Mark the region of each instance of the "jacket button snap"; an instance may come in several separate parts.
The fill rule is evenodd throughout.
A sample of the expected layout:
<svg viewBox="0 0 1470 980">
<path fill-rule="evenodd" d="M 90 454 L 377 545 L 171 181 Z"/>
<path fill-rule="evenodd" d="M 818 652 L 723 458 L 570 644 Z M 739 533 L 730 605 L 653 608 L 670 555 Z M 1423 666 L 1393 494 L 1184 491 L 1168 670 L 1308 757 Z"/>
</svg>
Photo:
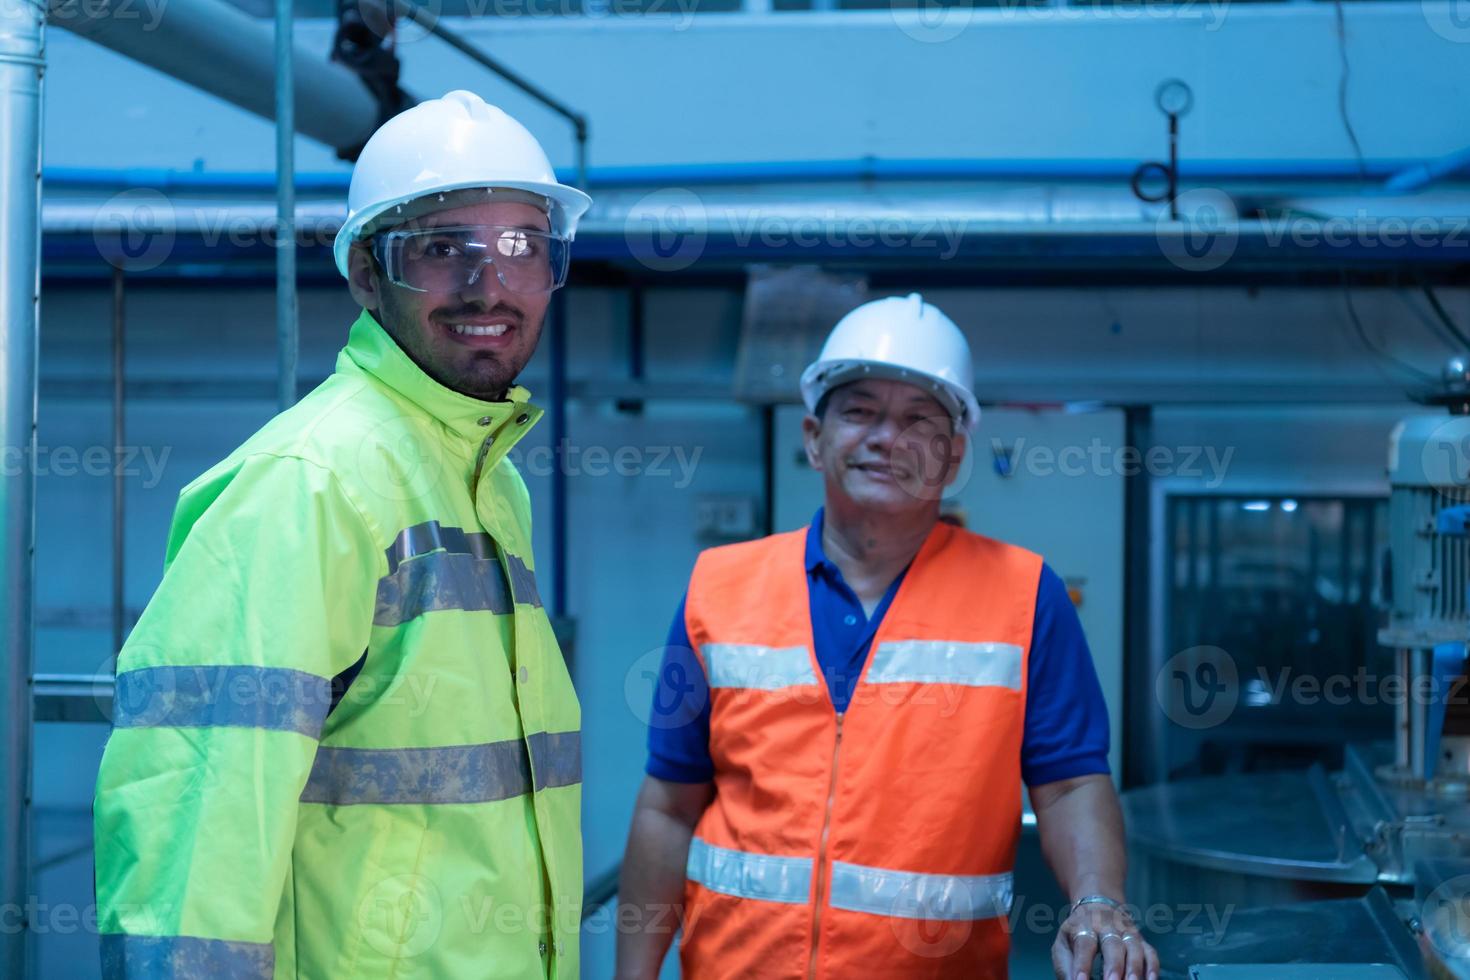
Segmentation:
<svg viewBox="0 0 1470 980">
<path fill-rule="evenodd" d="M 521 413 L 516 419 L 516 424 L 520 425 L 524 425 L 529 419 L 529 415 L 526 413 Z"/>
<path fill-rule="evenodd" d="M 491 416 L 485 416 L 478 419 L 478 425 L 483 426 L 487 426 L 491 424 L 493 420 Z"/>
<path fill-rule="evenodd" d="M 517 676 L 520 683 L 527 683 L 529 678 L 529 670 L 525 665 L 518 668 Z"/>
</svg>

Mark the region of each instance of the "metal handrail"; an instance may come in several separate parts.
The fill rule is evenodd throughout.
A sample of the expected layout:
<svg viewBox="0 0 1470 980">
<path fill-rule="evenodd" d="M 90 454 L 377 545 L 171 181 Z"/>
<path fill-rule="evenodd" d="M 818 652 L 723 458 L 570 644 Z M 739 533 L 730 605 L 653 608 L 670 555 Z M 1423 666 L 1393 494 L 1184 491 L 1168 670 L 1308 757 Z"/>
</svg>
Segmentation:
<svg viewBox="0 0 1470 980">
<path fill-rule="evenodd" d="M 98 675 L 64 674 L 35 674 L 32 685 L 34 722 L 111 723 L 115 680 L 110 674 Z"/>
<path fill-rule="evenodd" d="M 587 884 L 584 893 L 581 918 L 584 922 L 613 900 L 617 896 L 621 871 L 621 861 L 609 870 L 599 875 Z"/>
</svg>

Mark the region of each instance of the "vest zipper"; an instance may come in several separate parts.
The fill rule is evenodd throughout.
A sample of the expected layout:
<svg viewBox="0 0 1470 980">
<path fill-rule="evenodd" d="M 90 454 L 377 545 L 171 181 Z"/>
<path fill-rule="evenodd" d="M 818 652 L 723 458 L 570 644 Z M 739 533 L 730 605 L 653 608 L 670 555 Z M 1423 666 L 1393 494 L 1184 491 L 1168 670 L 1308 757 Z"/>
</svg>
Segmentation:
<svg viewBox="0 0 1470 980">
<path fill-rule="evenodd" d="M 822 905 L 827 884 L 826 865 L 826 851 L 837 784 L 838 762 L 842 738 L 844 714 L 839 711 L 836 715 L 836 730 L 829 784 L 816 864 L 816 888 L 814 894 L 814 909 L 811 952 L 808 976 L 811 980 L 816 980 L 818 949 Z"/>
</svg>

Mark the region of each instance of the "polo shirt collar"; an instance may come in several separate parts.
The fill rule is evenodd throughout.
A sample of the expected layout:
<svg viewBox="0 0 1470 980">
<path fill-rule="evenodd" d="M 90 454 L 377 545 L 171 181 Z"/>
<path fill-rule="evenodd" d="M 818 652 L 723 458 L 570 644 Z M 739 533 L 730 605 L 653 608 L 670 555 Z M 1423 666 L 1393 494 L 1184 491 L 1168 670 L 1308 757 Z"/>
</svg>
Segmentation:
<svg viewBox="0 0 1470 980">
<path fill-rule="evenodd" d="M 840 580 L 841 571 L 825 554 L 822 544 L 822 538 L 824 522 L 824 507 L 819 507 L 815 513 L 809 526 L 805 543 L 804 564 L 809 575 L 821 571 Z M 928 548 L 937 545 L 936 536 L 947 536 L 953 529 L 943 521 L 938 521 L 929 533 L 914 560 Z M 905 570 L 913 564 L 912 560 Z"/>
<path fill-rule="evenodd" d="M 836 566 L 827 559 L 822 544 L 824 516 L 824 507 L 819 507 L 815 513 L 808 529 L 805 546 L 805 568 L 809 574 L 819 571 L 837 572 Z"/>
</svg>

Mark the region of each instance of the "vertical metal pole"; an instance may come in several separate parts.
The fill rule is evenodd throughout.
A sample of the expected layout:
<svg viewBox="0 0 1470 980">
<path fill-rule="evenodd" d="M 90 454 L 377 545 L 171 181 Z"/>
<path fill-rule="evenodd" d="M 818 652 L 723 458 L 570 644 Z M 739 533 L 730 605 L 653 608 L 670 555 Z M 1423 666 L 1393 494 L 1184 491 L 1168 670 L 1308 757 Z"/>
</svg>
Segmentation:
<svg viewBox="0 0 1470 980">
<path fill-rule="evenodd" d="M 764 535 L 769 536 L 775 533 L 776 475 L 776 408 L 773 403 L 760 406 L 762 471 L 762 481 L 764 508 L 763 529 Z"/>
<path fill-rule="evenodd" d="M 1412 761 L 1412 723 L 1410 718 L 1408 704 L 1412 697 L 1400 697 L 1395 704 L 1395 767 L 1401 772 L 1411 771 Z M 1404 684 L 1403 691 L 1408 692 L 1412 690 L 1411 656 L 1408 648 L 1397 648 L 1395 652 L 1396 668 Z"/>
<path fill-rule="evenodd" d="M 576 130 L 575 137 L 577 146 L 576 151 L 577 185 L 580 190 L 587 191 L 588 185 L 588 156 L 589 128 L 585 121 L 579 120 L 576 124 Z"/>
<path fill-rule="evenodd" d="M 0 598 L 4 606 L 0 677 L 0 857 L 0 908 L 6 927 L 0 930 L 0 977 L 26 978 L 29 901 L 29 808 L 31 781 L 34 531 L 34 475 L 39 307 L 41 136 L 41 79 L 43 74 L 45 5 L 37 0 L 0 0 L 0 243 L 0 380 L 0 425 L 6 462 L 18 461 L 20 474 L 0 482 L 4 526 L 0 536 Z"/>
<path fill-rule="evenodd" d="M 550 367 L 549 392 L 554 466 L 552 474 L 552 547 L 554 559 L 551 613 L 555 616 L 566 616 L 568 547 L 567 542 L 568 509 L 566 495 L 566 415 L 567 407 L 566 384 L 567 337 L 566 330 L 566 292 L 564 287 L 553 294 L 550 305 Z M 587 157 L 588 129 L 584 120 L 578 119 L 576 123 L 576 152 L 577 186 L 585 191 L 587 187 Z"/>
<path fill-rule="evenodd" d="M 1150 562 L 1150 477 L 1146 467 L 1123 476 L 1124 503 L 1123 566 L 1124 587 L 1123 629 L 1125 657 L 1122 684 L 1121 756 L 1122 760 L 1121 787 L 1127 788 L 1164 778 L 1154 763 L 1149 748 L 1165 745 L 1163 718 L 1155 699 L 1153 679 L 1163 658 L 1152 646 L 1149 618 L 1149 598 L 1152 590 Z M 1151 407 L 1131 406 L 1124 408 L 1124 446 L 1137 447 L 1142 455 L 1153 445 Z"/>
<path fill-rule="evenodd" d="M 278 357 L 278 403 L 282 411 L 296 402 L 298 337 L 294 171 L 294 97 L 292 0 L 275 0 L 275 88 L 277 200 L 276 269 L 276 310 Z"/>
<path fill-rule="evenodd" d="M 641 382 L 645 379 L 645 297 L 644 286 L 635 282 L 629 289 L 629 320 L 628 373 L 630 381 Z"/>
<path fill-rule="evenodd" d="M 549 354 L 550 366 L 549 390 L 554 466 L 552 474 L 551 496 L 552 510 L 552 549 L 554 558 L 551 614 L 555 616 L 565 616 L 568 550 L 567 545 L 568 512 L 566 494 L 567 449 L 566 444 L 566 309 L 565 288 L 553 293 L 550 308 Z"/>
<path fill-rule="evenodd" d="M 551 403 L 553 456 L 557 463 L 552 472 L 552 545 L 554 557 L 552 615 L 566 616 L 568 546 L 567 541 L 568 510 L 566 496 L 566 416 L 567 406 L 566 383 L 567 340 L 566 325 L 566 291 L 564 286 L 553 294 L 550 306 L 550 360 L 549 399 Z M 575 122 L 577 185 L 582 191 L 587 191 L 587 170 L 588 126 L 580 116 Z"/>
<path fill-rule="evenodd" d="M 112 534 L 112 650 L 114 657 L 122 647 L 125 629 L 124 543 L 125 486 L 123 476 L 123 461 L 125 429 L 124 273 L 121 267 L 113 266 L 112 320 L 112 361 L 113 389 L 112 410 L 114 458 Z"/>
<path fill-rule="evenodd" d="M 1409 759 L 1411 775 L 1416 779 L 1423 778 L 1426 768 L 1426 743 L 1428 724 L 1428 708 L 1418 697 L 1410 696 L 1403 699 L 1408 703 L 1409 719 Z M 1418 689 L 1419 678 L 1427 676 L 1430 672 L 1431 648 L 1411 648 L 1409 652 L 1409 674 L 1405 690 L 1412 693 Z"/>
<path fill-rule="evenodd" d="M 1179 216 L 1177 204 L 1178 190 L 1178 150 L 1179 116 L 1171 113 L 1169 117 L 1169 142 L 1168 195 L 1171 220 L 1175 221 L 1179 220 Z"/>
</svg>

